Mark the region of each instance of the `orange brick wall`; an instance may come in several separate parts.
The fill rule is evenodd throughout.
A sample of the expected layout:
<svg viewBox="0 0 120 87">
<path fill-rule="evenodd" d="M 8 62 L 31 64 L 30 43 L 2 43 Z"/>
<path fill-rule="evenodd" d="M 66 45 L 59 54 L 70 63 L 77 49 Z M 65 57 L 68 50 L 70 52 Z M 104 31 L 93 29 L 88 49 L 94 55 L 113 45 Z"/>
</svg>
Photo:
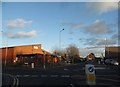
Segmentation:
<svg viewBox="0 0 120 87">
<path fill-rule="evenodd" d="M 30 45 L 28 46 L 16 46 L 15 49 L 15 54 L 38 54 L 36 53 L 40 54 L 44 54 L 43 53 L 41 49 L 41 45 Z"/>
<path fill-rule="evenodd" d="M 15 48 L 11 47 L 9 48 L 5 49 L 7 48 L 0 49 L 2 54 L 1 58 L 2 56 L 2 62 L 4 65 L 5 62 L 5 58 L 8 64 L 14 63 L 13 62 L 14 58 L 13 60 L 14 56 L 14 49 Z M 6 54 L 6 52 L 7 52 L 7 53 Z"/>
<path fill-rule="evenodd" d="M 41 44 L 37 44 L 33 45 L 28 45 L 22 46 L 8 47 L 7 50 L 7 59 L 6 57 L 6 48 L 0 48 L 0 51 L 2 51 L 1 55 L 2 55 L 0 58 L 2 58 L 2 62 L 4 65 L 5 61 L 5 57 L 7 60 L 8 65 L 9 64 L 13 63 L 12 64 L 14 63 L 12 62 L 16 59 L 17 53 L 19 55 L 20 54 L 24 54 L 22 55 L 27 54 L 38 54 L 43 55 L 43 51 L 44 51 L 46 52 L 44 53 L 49 55 L 50 53 L 42 49 L 41 48 Z M 48 59 L 49 59 L 49 58 L 48 57 Z"/>
</svg>

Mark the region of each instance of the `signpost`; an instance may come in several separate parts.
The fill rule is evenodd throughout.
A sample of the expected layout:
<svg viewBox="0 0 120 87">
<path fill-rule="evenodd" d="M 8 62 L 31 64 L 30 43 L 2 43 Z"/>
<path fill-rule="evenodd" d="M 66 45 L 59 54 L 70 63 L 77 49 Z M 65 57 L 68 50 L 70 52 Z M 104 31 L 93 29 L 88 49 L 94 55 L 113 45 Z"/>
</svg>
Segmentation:
<svg viewBox="0 0 120 87">
<path fill-rule="evenodd" d="M 34 68 L 34 63 L 31 63 L 31 67 Z"/>
<path fill-rule="evenodd" d="M 95 70 L 94 65 L 90 64 L 86 64 L 85 67 L 86 79 L 87 84 L 90 85 L 95 85 L 96 83 Z"/>
</svg>

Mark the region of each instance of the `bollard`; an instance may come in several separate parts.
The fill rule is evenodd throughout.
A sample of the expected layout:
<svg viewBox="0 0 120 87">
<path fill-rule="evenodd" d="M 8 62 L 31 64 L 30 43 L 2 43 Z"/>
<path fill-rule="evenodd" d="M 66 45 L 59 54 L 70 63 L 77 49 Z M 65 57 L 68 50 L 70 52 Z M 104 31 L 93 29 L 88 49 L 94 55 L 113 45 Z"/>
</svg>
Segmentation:
<svg viewBox="0 0 120 87">
<path fill-rule="evenodd" d="M 96 81 L 95 70 L 94 65 L 90 64 L 86 64 L 85 67 L 86 79 L 86 83 L 89 85 L 96 85 Z"/>
<path fill-rule="evenodd" d="M 34 68 L 34 63 L 31 63 L 31 68 Z"/>
</svg>

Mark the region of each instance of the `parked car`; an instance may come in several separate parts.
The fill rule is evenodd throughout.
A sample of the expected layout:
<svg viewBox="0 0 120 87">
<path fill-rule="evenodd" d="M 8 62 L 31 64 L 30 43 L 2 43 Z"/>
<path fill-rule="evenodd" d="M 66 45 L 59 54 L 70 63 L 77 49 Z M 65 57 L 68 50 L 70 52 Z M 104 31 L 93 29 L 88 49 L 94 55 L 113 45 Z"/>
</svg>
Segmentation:
<svg viewBox="0 0 120 87">
<path fill-rule="evenodd" d="M 112 59 L 106 59 L 105 62 L 105 64 L 110 65 L 119 65 L 119 64 L 116 60 Z"/>
</svg>

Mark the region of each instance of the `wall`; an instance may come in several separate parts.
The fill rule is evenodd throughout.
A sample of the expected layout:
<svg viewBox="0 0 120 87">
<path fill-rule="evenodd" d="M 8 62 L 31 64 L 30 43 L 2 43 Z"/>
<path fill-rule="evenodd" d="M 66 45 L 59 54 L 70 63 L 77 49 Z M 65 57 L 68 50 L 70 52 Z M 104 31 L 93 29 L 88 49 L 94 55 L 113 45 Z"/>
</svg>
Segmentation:
<svg viewBox="0 0 120 87">
<path fill-rule="evenodd" d="M 42 50 L 41 49 L 41 45 L 39 43 L 38 45 L 34 45 L 20 46 L 16 46 L 15 49 L 15 54 L 43 54 Z"/>
<path fill-rule="evenodd" d="M 6 49 L 7 48 L 0 49 L 1 51 L 2 49 L 2 64 L 5 64 L 5 60 L 6 58 L 6 62 L 9 66 L 9 63 L 11 65 L 12 64 L 14 59 L 13 60 L 14 56 L 13 53 L 14 55 L 14 48 L 13 47 L 9 47 Z M 6 52 L 7 52 L 7 53 L 6 54 Z"/>
</svg>

